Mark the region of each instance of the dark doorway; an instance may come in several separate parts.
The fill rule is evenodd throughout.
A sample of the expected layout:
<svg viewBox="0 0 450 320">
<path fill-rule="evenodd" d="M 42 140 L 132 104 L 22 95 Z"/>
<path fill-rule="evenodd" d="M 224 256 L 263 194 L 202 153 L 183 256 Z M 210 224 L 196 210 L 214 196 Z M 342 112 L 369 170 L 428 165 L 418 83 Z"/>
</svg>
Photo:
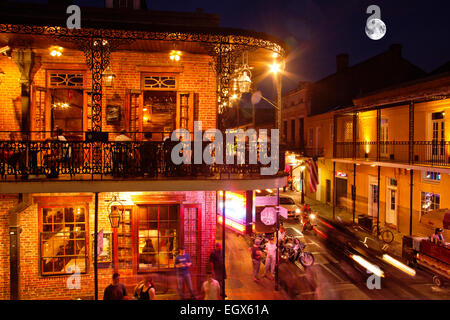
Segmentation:
<svg viewBox="0 0 450 320">
<path fill-rule="evenodd" d="M 327 179 L 326 182 L 326 203 L 330 203 L 331 201 L 331 180 Z"/>
<path fill-rule="evenodd" d="M 346 207 L 347 195 L 347 179 L 340 178 L 336 177 L 336 202 L 337 206 L 342 208 Z"/>
<path fill-rule="evenodd" d="M 300 118 L 299 121 L 299 145 L 300 149 L 303 149 L 304 147 L 304 118 Z"/>
</svg>

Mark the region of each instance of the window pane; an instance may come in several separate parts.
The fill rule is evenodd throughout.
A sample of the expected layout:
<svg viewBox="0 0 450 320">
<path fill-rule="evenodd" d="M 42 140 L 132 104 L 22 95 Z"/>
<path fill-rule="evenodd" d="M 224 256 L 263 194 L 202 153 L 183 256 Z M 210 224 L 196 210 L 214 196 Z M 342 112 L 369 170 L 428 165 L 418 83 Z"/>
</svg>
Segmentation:
<svg viewBox="0 0 450 320">
<path fill-rule="evenodd" d="M 65 214 L 64 215 L 65 223 L 73 223 L 74 221 L 74 217 L 73 208 L 65 208 L 64 211 Z"/>
</svg>

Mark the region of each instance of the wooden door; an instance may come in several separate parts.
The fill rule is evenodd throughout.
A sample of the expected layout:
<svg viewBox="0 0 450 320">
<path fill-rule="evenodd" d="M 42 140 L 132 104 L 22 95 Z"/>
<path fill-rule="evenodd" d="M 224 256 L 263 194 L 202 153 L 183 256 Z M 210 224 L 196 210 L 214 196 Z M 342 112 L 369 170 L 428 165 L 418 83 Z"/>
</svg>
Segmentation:
<svg viewBox="0 0 450 320">
<path fill-rule="evenodd" d="M 200 283 L 199 277 L 202 273 L 201 258 L 202 236 L 201 219 L 201 204 L 189 204 L 183 206 L 182 209 L 183 243 L 186 251 L 190 256 L 192 261 L 192 265 L 190 269 L 193 280 L 193 284 L 196 288 Z"/>
</svg>

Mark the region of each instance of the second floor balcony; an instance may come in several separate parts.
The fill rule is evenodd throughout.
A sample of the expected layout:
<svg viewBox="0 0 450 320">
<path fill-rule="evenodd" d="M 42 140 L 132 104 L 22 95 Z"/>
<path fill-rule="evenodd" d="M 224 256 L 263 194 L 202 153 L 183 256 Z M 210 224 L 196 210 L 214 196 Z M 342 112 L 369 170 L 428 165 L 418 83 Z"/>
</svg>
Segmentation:
<svg viewBox="0 0 450 320">
<path fill-rule="evenodd" d="M 223 156 L 223 160 L 207 164 L 202 157 L 200 165 L 194 159 L 194 141 L 191 142 L 191 151 L 180 151 L 178 149 L 174 152 L 185 160 L 181 165 L 174 162 L 172 152 L 180 141 L 171 141 L 168 137 L 164 140 L 148 141 L 131 140 L 127 141 L 62 141 L 55 139 L 49 139 L 40 141 L 22 140 L 0 141 L 0 182 L 65 180 L 65 181 L 96 180 L 169 180 L 182 179 L 186 180 L 207 179 L 254 179 L 270 177 L 260 173 L 262 168 L 273 166 L 276 160 L 277 172 L 274 176 L 282 175 L 284 167 L 284 153 L 281 149 L 278 157 L 266 165 L 261 164 L 258 152 L 256 165 L 249 162 L 251 151 L 247 142 L 243 153 L 245 157 L 244 164 L 237 164 L 238 151 L 237 144 L 228 144 L 224 141 L 220 146 Z M 210 142 L 200 142 L 202 156 L 204 151 Z M 226 154 L 233 154 L 233 164 L 226 160 Z M 270 142 L 268 148 L 268 156 L 271 157 Z M 217 151 L 213 151 L 214 157 Z"/>
<path fill-rule="evenodd" d="M 389 162 L 402 164 L 426 166 L 439 167 L 450 167 L 450 141 L 440 140 L 434 140 L 430 141 L 379 141 L 378 143 L 375 141 L 353 142 L 337 142 L 335 146 L 335 158 L 344 159 L 348 159 L 366 161 Z"/>
</svg>

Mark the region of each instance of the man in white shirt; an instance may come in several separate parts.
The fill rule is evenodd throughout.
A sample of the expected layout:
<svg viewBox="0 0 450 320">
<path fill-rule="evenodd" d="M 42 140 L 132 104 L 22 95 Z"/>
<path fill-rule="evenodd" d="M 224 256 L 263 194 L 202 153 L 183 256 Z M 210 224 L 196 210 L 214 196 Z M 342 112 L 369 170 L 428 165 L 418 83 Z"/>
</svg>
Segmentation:
<svg viewBox="0 0 450 320">
<path fill-rule="evenodd" d="M 265 269 L 264 276 L 273 279 L 274 272 L 275 268 L 276 257 L 277 245 L 276 245 L 274 237 L 272 237 L 266 247 L 267 257 L 266 255 Z"/>
<path fill-rule="evenodd" d="M 207 280 L 203 283 L 202 288 L 202 292 L 204 292 L 204 300 L 220 300 L 220 285 L 218 281 L 213 278 L 212 277 L 212 272 L 207 272 Z"/>
</svg>

